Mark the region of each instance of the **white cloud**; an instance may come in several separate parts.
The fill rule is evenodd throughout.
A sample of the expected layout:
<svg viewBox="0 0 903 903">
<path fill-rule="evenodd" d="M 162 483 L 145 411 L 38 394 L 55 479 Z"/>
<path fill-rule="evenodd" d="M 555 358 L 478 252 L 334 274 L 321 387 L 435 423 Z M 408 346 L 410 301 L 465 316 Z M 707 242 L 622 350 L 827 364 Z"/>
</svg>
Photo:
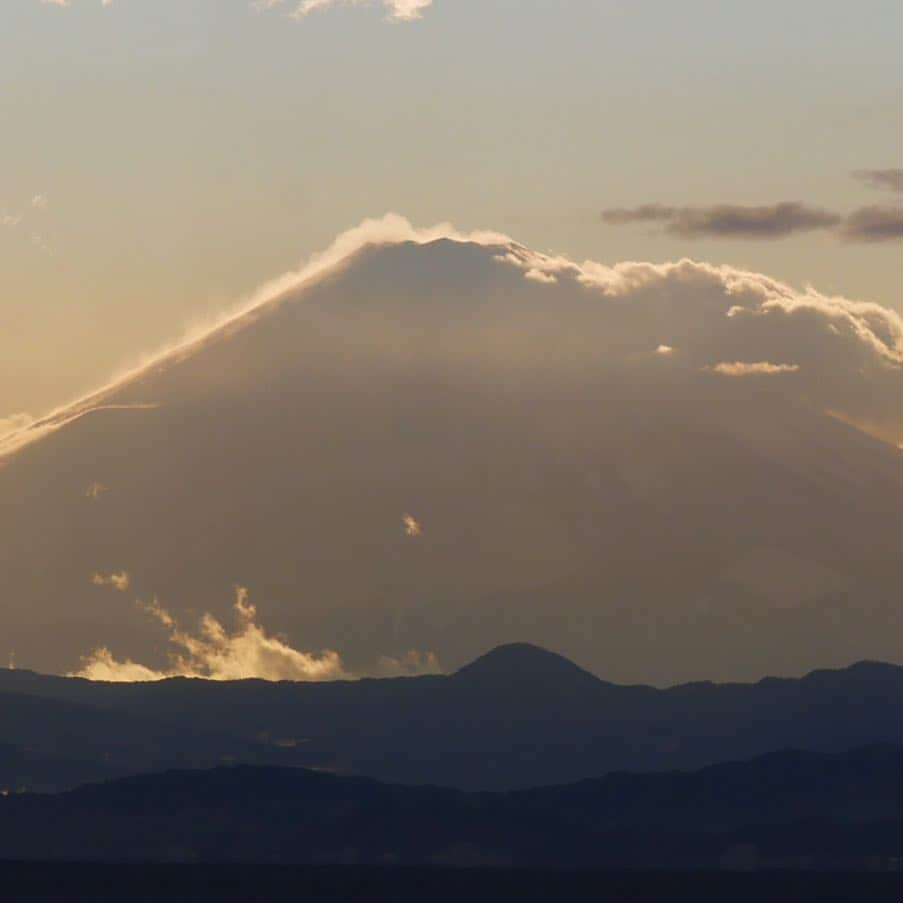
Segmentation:
<svg viewBox="0 0 903 903">
<path fill-rule="evenodd" d="M 39 0 L 44 5 L 50 5 L 63 8 L 67 8 L 71 6 L 71 0 Z M 111 5 L 112 0 L 100 0 L 101 5 L 105 7 Z"/>
<path fill-rule="evenodd" d="M 44 194 L 36 194 L 31 201 L 31 206 L 36 209 L 46 209 L 48 205 L 48 197 Z"/>
<path fill-rule="evenodd" d="M 122 682 L 156 681 L 174 677 L 186 677 L 220 681 L 250 679 L 301 681 L 323 681 L 353 679 L 358 677 L 347 670 L 340 655 L 334 651 L 306 652 L 295 649 L 283 638 L 268 634 L 257 621 L 257 609 L 249 600 L 247 588 L 237 586 L 234 604 L 235 626 L 231 631 L 208 612 L 200 619 L 197 632 L 191 633 L 181 629 L 174 617 L 155 600 L 149 604 L 137 604 L 167 632 L 170 649 L 168 668 L 156 669 L 129 659 L 119 660 L 106 645 L 98 647 L 83 659 L 82 667 L 72 675 L 95 681 Z M 442 673 L 435 653 L 412 650 L 399 658 L 382 656 L 370 676 L 393 677 Z M 96 575 L 91 581 L 99 585 L 111 585 L 124 592 L 128 587 L 128 574 Z"/>
<path fill-rule="evenodd" d="M 664 263 L 630 261 L 609 265 L 587 260 L 579 264 L 565 257 L 533 252 L 502 233 L 490 231 L 461 232 L 447 222 L 419 230 L 403 217 L 394 213 L 368 220 L 340 235 L 326 251 L 314 255 L 298 269 L 266 283 L 244 301 L 147 358 L 97 391 L 50 413 L 24 434 L 0 442 L 0 458 L 106 405 L 121 383 L 199 348 L 220 328 L 285 295 L 301 292 L 364 248 L 412 243 L 423 246 L 442 239 L 487 247 L 496 263 L 518 269 L 537 292 L 548 291 L 553 304 L 558 292 L 588 292 L 599 300 L 597 328 L 574 336 L 573 341 L 595 346 L 595 352 L 611 357 L 626 351 L 647 356 L 665 334 L 669 346 L 682 351 L 668 356 L 674 365 L 700 369 L 719 361 L 786 362 L 800 368 L 800 385 L 823 407 L 896 444 L 903 441 L 903 422 L 899 402 L 903 389 L 903 316 L 877 304 L 821 294 L 809 286 L 800 290 L 759 273 L 686 259 Z"/>
<path fill-rule="evenodd" d="M 343 5 L 357 6 L 362 5 L 372 5 L 377 0 L 258 0 L 256 6 L 260 9 L 270 9 L 282 5 L 287 2 L 295 4 L 290 17 L 297 19 L 301 19 L 314 12 L 325 10 L 332 7 Z M 432 5 L 432 0 L 381 0 L 390 21 L 403 22 L 408 22 L 416 20 L 422 17 L 423 11 Z"/>
<path fill-rule="evenodd" d="M 27 428 L 34 422 L 34 418 L 30 415 L 24 412 L 10 415 L 6 417 L 0 418 L 0 438 L 17 433 Z"/>
<path fill-rule="evenodd" d="M 105 493 L 109 491 L 108 488 L 98 481 L 93 481 L 87 488 L 85 492 L 85 497 L 95 502 L 99 500 Z"/>
<path fill-rule="evenodd" d="M 92 584 L 99 586 L 108 586 L 120 592 L 126 592 L 130 586 L 130 575 L 124 571 L 107 574 L 103 574 L 98 572 L 94 573 L 91 579 Z"/>
<path fill-rule="evenodd" d="M 382 677 L 395 677 L 414 676 L 443 673 L 438 659 L 434 652 L 423 652 L 412 650 L 399 658 L 384 656 L 380 657 L 374 673 L 369 676 Z"/>
<path fill-rule="evenodd" d="M 794 373 L 799 371 L 799 366 L 794 364 L 775 364 L 767 361 L 749 362 L 734 361 L 736 362 L 722 362 L 703 368 L 708 371 L 722 375 L 735 377 L 769 375 L 776 375 L 786 373 Z"/>
<path fill-rule="evenodd" d="M 248 601 L 247 589 L 238 587 L 233 608 L 236 622 L 231 632 L 209 612 L 201 617 L 197 634 L 182 630 L 172 616 L 155 601 L 143 607 L 167 632 L 171 649 L 169 667 L 159 671 L 130 660 L 118 661 L 107 647 L 100 647 L 87 656 L 76 676 L 94 680 L 125 682 L 140 680 L 158 680 L 178 676 L 220 680 L 250 679 L 314 681 L 343 679 L 349 677 L 338 653 L 329 650 L 313 653 L 296 650 L 281 638 L 269 635 L 257 622 L 257 608 Z"/>
</svg>

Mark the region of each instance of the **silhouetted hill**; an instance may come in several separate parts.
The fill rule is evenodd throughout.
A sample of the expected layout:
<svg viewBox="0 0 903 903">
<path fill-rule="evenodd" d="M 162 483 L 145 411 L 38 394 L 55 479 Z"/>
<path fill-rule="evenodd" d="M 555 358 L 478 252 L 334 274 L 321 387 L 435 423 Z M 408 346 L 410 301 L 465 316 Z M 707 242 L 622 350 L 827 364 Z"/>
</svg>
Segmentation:
<svg viewBox="0 0 903 903">
<path fill-rule="evenodd" d="M 499 692 L 510 690 L 520 694 L 527 692 L 542 692 L 558 694 L 571 694 L 587 690 L 595 691 L 601 683 L 598 678 L 561 655 L 531 644 L 523 643 L 514 643 L 497 647 L 454 673 L 451 678 L 458 685 L 478 685 L 485 691 Z"/>
<path fill-rule="evenodd" d="M 287 753 L 271 743 L 245 739 L 227 730 L 200 728 L 187 721 L 179 723 L 85 703 L 0 691 L 0 790 L 52 791 L 71 788 L 90 781 L 176 767 L 212 767 L 232 760 L 277 765 L 287 761 Z M 50 685 L 67 686 L 50 678 Z"/>
<path fill-rule="evenodd" d="M 330 683 L 217 682 L 179 679 L 143 684 L 102 684 L 17 671 L 0 671 L 0 743 L 48 756 L 64 755 L 137 773 L 173 767 L 209 767 L 223 760 L 311 767 L 408 784 L 435 784 L 478 790 L 521 788 L 569 783 L 615 771 L 654 771 L 697 768 L 719 762 L 744 759 L 786 747 L 834 753 L 873 743 L 903 743 L 903 723 L 893 714 L 903 708 L 903 667 L 864 662 L 843 670 L 815 672 L 801 679 L 767 679 L 754 684 L 695 683 L 666 689 L 608 684 L 553 653 L 523 644 L 499 648 L 452 675 Z M 74 786 L 63 770 L 53 790 Z"/>
<path fill-rule="evenodd" d="M 432 787 L 407 787 L 295 769 L 242 766 L 141 776 L 86 787 L 58 796 L 13 796 L 0 800 L 0 847 L 5 858 L 92 861 L 163 861 L 172 859 L 211 862 L 390 864 L 409 865 L 707 867 L 725 863 L 818 867 L 890 867 L 903 846 L 903 748 L 883 746 L 833 756 L 795 752 L 776 753 L 747 763 L 720 765 L 696 772 L 647 775 L 616 774 L 576 785 L 502 794 L 471 793 Z"/>
<path fill-rule="evenodd" d="M 39 903 L 123 903 L 208 903 L 264 903 L 295 900 L 323 903 L 435 903 L 497 903 L 516 900 L 520 903 L 547 903 L 551 900 L 600 900 L 609 903 L 795 903 L 898 903 L 903 893 L 903 875 L 890 873 L 774 872 L 753 874 L 724 871 L 537 869 L 456 869 L 433 866 L 417 868 L 332 866 L 143 864 L 40 863 L 0 863 L 0 885 L 11 900 Z"/>
</svg>

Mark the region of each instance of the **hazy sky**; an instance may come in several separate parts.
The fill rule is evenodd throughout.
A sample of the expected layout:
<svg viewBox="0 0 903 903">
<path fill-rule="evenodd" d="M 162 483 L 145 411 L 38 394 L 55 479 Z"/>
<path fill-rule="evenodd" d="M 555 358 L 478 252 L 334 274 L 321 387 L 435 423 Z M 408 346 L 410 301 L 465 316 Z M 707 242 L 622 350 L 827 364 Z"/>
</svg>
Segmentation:
<svg viewBox="0 0 903 903">
<path fill-rule="evenodd" d="M 421 223 L 450 219 L 463 228 L 496 228 L 535 248 L 600 260 L 694 258 L 734 264 L 902 310 L 903 240 L 853 243 L 822 227 L 772 240 L 693 233 L 658 219 L 632 224 L 602 223 L 602 211 L 655 203 L 686 219 L 684 208 L 800 202 L 839 218 L 862 206 L 900 207 L 903 195 L 852 177 L 852 171 L 903 168 L 903 5 L 897 0 L 761 0 L 756 4 L 731 0 L 437 0 L 394 4 L 395 19 L 422 13 L 416 21 L 389 21 L 393 4 L 328 4 L 306 16 L 292 17 L 296 2 L 254 4 L 245 0 L 59 0 L 2 0 L 0 18 L 0 418 L 18 411 L 39 412 L 96 384 L 116 369 L 291 266 L 364 217 L 396 210 Z"/>
</svg>

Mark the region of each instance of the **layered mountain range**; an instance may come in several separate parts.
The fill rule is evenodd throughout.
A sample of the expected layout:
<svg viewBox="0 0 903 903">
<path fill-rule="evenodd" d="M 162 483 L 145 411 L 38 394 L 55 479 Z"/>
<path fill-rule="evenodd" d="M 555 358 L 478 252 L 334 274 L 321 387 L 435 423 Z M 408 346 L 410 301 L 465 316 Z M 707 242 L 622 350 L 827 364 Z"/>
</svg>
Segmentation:
<svg viewBox="0 0 903 903">
<path fill-rule="evenodd" d="M 754 684 L 694 683 L 664 689 L 605 682 L 556 654 L 527 645 L 500 647 L 449 676 L 330 682 L 211 681 L 179 679 L 145 683 L 115 684 L 39 675 L 22 671 L 0 671 L 0 788 L 58 792 L 92 781 L 177 768 L 210 768 L 225 764 L 294 766 L 409 785 L 439 785 L 473 791 L 501 791 L 570 783 L 621 771 L 654 772 L 698 768 L 788 749 L 833 754 L 875 744 L 903 744 L 903 726 L 896 714 L 903 708 L 903 667 L 866 662 L 838 671 L 817 671 L 801 679 L 767 679 Z"/>
</svg>

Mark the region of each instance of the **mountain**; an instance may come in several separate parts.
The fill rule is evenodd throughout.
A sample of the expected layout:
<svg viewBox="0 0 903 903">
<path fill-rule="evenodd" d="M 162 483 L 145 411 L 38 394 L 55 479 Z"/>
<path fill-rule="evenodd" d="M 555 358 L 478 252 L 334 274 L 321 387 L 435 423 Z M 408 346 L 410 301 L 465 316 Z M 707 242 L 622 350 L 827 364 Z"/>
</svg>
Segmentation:
<svg viewBox="0 0 903 903">
<path fill-rule="evenodd" d="M 897 322 L 888 312 L 797 293 L 766 278 L 695 263 L 573 267 L 502 240 L 443 239 L 367 245 L 101 391 L 29 428 L 26 444 L 8 442 L 0 471 L 0 635 L 25 667 L 60 673 L 79 669 L 81 657 L 100 647 L 155 669 L 170 668 L 172 626 L 147 613 L 154 599 L 191 635 L 206 612 L 228 627 L 234 585 L 249 587 L 264 629 L 298 650 L 336 650 L 348 674 L 370 674 L 415 650 L 452 671 L 489 647 L 517 640 L 554 647 L 590 670 L 621 680 L 665 684 L 704 677 L 748 680 L 767 673 L 795 674 L 863 659 L 901 660 L 899 537 L 903 528 L 903 466 Z M 261 676 L 259 659 L 231 661 L 227 676 Z"/>
<path fill-rule="evenodd" d="M 773 867 L 892 867 L 903 841 L 903 748 L 873 747 L 835 756 L 793 752 L 776 753 L 750 762 L 720 765 L 697 772 L 648 775 L 617 774 L 577 785 L 504 794 L 472 794 L 432 787 L 404 787 L 295 769 L 237 767 L 142 776 L 89 786 L 58 796 L 14 795 L 0 800 L 0 847 L 9 859 L 154 862 L 174 859 L 207 862 L 487 866 L 712 867 L 732 862 Z"/>
<path fill-rule="evenodd" d="M 248 681 L 228 682 L 179 679 L 147 683 L 111 684 L 39 675 L 23 671 L 0 671 L 0 743 L 41 756 L 65 755 L 116 774 L 216 765 L 223 761 L 300 766 L 406 784 L 433 784 L 472 790 L 503 790 L 570 783 L 619 771 L 661 771 L 691 769 L 791 748 L 831 754 L 876 742 L 903 744 L 903 726 L 893 714 L 903 708 L 903 667 L 866 662 L 838 671 L 816 671 L 801 679 L 767 679 L 754 684 L 693 683 L 664 689 L 607 683 L 547 650 L 520 644 L 498 648 L 451 675 L 325 683 Z M 35 786 L 58 791 L 83 782 L 83 773 L 59 772 L 54 783 Z M 0 761 L 0 785 L 18 787 L 23 782 L 12 772 L 5 776 Z"/>
</svg>

